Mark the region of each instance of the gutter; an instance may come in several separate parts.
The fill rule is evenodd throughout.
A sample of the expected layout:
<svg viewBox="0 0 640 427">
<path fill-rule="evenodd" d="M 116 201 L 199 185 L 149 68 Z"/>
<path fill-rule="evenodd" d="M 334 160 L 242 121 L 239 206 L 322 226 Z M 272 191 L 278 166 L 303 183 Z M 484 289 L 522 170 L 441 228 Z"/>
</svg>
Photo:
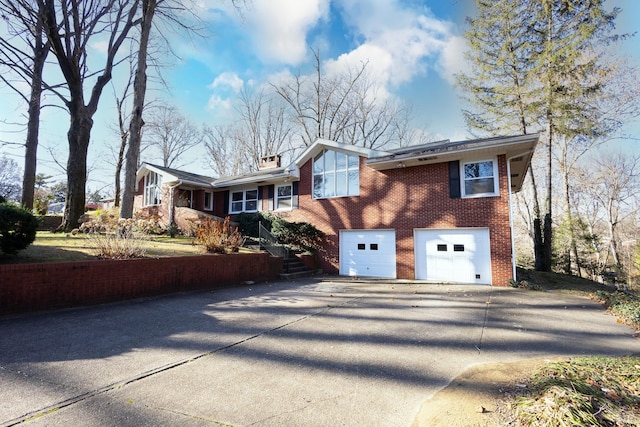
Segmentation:
<svg viewBox="0 0 640 427">
<path fill-rule="evenodd" d="M 183 184 L 183 183 L 180 179 L 175 185 L 171 186 L 169 186 L 169 225 L 173 224 L 175 219 L 174 193 L 174 190 L 179 186 Z"/>
<path fill-rule="evenodd" d="M 533 153 L 534 149 L 530 149 L 524 153 L 520 153 L 513 156 L 507 159 L 507 167 L 508 189 L 509 218 L 509 223 L 511 238 L 511 246 L 512 268 L 512 277 L 515 282 L 517 280 L 516 267 L 515 239 L 514 235 L 512 194 L 513 194 L 511 187 L 511 161 L 512 159 L 526 154 Z M 524 177 L 523 180 L 524 183 Z"/>
</svg>

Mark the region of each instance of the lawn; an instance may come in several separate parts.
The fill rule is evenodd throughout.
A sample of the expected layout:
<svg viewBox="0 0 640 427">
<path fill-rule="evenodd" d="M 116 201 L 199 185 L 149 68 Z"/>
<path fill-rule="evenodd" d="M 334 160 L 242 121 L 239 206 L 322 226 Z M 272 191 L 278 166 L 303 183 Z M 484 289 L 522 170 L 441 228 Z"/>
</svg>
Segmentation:
<svg viewBox="0 0 640 427">
<path fill-rule="evenodd" d="M 533 426 L 575 426 L 580 425 L 603 426 L 640 426 L 640 355 L 630 355 L 626 357 L 592 357 L 578 358 L 546 365 L 535 371 L 527 382 L 526 392 L 519 396 L 513 403 L 518 425 Z M 631 289 L 626 292 L 617 291 L 615 287 L 572 276 L 523 270 L 518 270 L 518 278 L 527 282 L 531 289 L 556 292 L 566 292 L 591 298 L 605 305 L 618 320 L 640 331 L 640 297 L 636 289 Z"/>
<path fill-rule="evenodd" d="M 62 233 L 55 233 L 42 231 L 37 233 L 35 242 L 26 249 L 14 256 L 0 255 L 0 264 L 78 261 L 97 259 L 96 254 L 97 247 L 96 241 L 86 234 L 80 234 L 74 235 Z M 145 257 L 164 257 L 187 256 L 203 254 L 204 252 L 201 246 L 193 245 L 193 238 L 182 236 L 173 238 L 161 235 L 159 236 L 144 236 L 141 240 L 141 245 L 145 251 Z"/>
</svg>

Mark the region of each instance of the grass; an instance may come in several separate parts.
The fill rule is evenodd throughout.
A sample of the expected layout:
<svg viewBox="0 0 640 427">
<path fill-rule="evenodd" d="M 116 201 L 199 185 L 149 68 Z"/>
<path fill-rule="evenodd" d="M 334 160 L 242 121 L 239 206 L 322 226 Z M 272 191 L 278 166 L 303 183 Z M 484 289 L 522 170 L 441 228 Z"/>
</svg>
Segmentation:
<svg viewBox="0 0 640 427">
<path fill-rule="evenodd" d="M 544 366 L 529 379 L 528 394 L 517 399 L 515 403 L 519 425 L 534 426 L 640 426 L 640 354 L 623 357 L 593 357 L 577 358 Z M 617 291 L 615 287 L 572 276 L 523 270 L 518 270 L 518 279 L 534 284 L 537 289 L 545 291 L 563 292 L 592 298 L 607 306 L 612 314 L 618 317 L 618 320 L 640 330 L 640 297 L 636 291 L 624 292 Z"/>
<path fill-rule="evenodd" d="M 97 259 L 95 254 L 99 244 L 87 234 L 79 234 L 74 236 L 69 234 L 46 232 L 37 232 L 36 239 L 32 245 L 14 256 L 0 255 L 0 264 L 26 263 L 82 261 Z M 146 257 L 156 258 L 161 257 L 189 256 L 203 254 L 202 247 L 193 245 L 193 238 L 182 236 L 172 238 L 168 236 L 162 235 L 158 236 L 146 236 L 141 242 Z M 241 249 L 241 253 L 249 250 Z"/>
<path fill-rule="evenodd" d="M 519 398 L 515 405 L 518 420 L 523 426 L 637 426 L 640 422 L 640 356 L 626 356 L 624 357 L 590 357 L 573 359 L 567 362 L 552 363 L 541 368 L 531 378 L 529 396 Z"/>
</svg>

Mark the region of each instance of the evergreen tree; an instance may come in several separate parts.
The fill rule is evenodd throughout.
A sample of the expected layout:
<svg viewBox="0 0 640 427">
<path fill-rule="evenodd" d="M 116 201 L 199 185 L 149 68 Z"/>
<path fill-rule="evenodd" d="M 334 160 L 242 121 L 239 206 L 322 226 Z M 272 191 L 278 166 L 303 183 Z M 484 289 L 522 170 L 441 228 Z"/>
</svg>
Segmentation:
<svg viewBox="0 0 640 427">
<path fill-rule="evenodd" d="M 474 67 L 471 73 L 459 76 L 458 82 L 466 97 L 475 106 L 474 111 L 465 111 L 468 126 L 473 131 L 489 134 L 520 132 L 529 133 L 544 129 L 544 142 L 539 149 L 544 150 L 545 164 L 544 170 L 530 170 L 529 176 L 533 191 L 534 218 L 532 231 L 536 270 L 551 270 L 552 239 L 553 151 L 559 140 L 581 142 L 602 138 L 616 129 L 612 122 L 604 119 L 600 101 L 611 71 L 602 59 L 603 46 L 615 38 L 611 35 L 619 8 L 607 13 L 601 0 L 509 0 L 502 2 L 477 0 L 478 16 L 468 20 L 471 29 L 465 35 L 471 48 L 467 56 Z M 544 216 L 537 183 L 541 176 L 545 182 Z"/>
</svg>

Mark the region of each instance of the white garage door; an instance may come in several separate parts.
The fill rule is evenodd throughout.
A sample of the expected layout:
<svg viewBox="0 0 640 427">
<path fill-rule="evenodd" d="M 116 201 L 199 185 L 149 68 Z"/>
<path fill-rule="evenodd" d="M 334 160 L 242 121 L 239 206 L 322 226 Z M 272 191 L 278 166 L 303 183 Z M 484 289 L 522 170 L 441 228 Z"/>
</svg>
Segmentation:
<svg viewBox="0 0 640 427">
<path fill-rule="evenodd" d="M 414 234 L 416 279 L 444 282 L 465 283 L 491 284 L 491 262 L 489 232 L 488 228 L 467 228 L 463 229 L 415 229 Z"/>
<path fill-rule="evenodd" d="M 367 277 L 396 278 L 396 255 L 395 234 L 395 230 L 340 230 L 340 275 Z"/>
</svg>

